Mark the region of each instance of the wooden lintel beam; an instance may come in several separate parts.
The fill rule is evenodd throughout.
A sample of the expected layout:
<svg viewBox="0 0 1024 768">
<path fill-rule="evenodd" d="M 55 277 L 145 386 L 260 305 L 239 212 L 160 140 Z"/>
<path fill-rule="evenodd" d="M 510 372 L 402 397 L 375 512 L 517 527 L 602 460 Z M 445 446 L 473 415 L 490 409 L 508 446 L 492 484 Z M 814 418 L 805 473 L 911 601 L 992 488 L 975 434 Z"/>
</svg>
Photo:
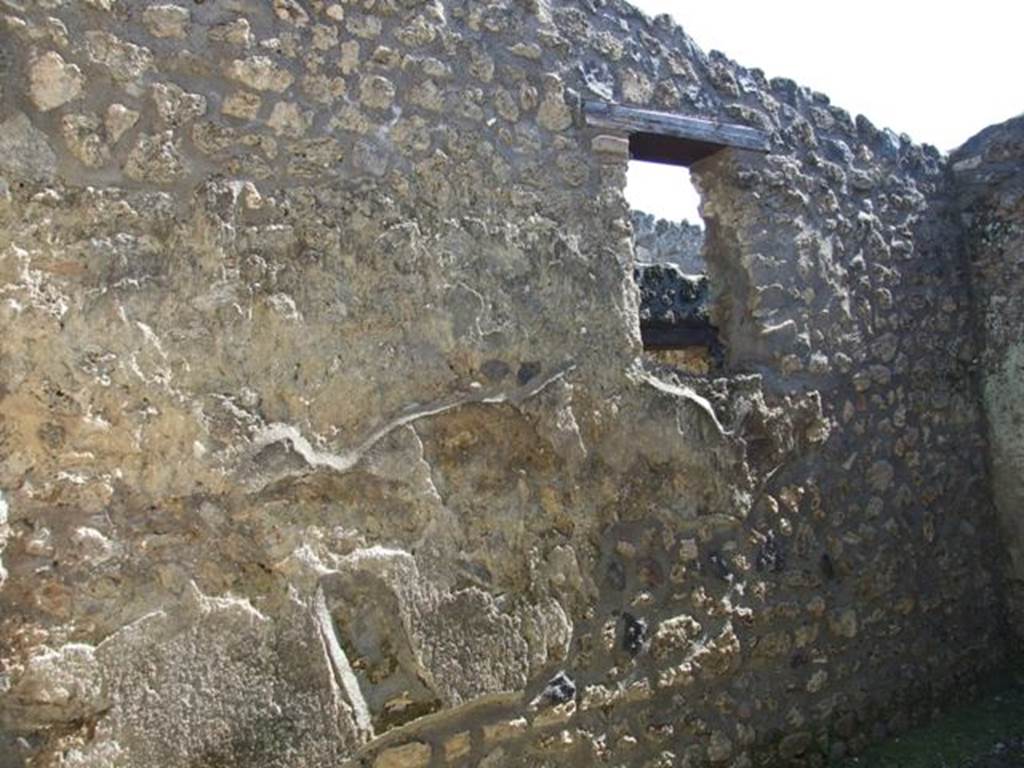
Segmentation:
<svg viewBox="0 0 1024 768">
<path fill-rule="evenodd" d="M 769 135 L 763 131 L 751 127 L 650 110 L 627 107 L 612 103 L 588 101 L 583 104 L 584 117 L 587 125 L 594 127 L 622 131 L 632 134 L 640 133 L 666 136 L 720 146 L 763 152 L 770 150 Z"/>
</svg>

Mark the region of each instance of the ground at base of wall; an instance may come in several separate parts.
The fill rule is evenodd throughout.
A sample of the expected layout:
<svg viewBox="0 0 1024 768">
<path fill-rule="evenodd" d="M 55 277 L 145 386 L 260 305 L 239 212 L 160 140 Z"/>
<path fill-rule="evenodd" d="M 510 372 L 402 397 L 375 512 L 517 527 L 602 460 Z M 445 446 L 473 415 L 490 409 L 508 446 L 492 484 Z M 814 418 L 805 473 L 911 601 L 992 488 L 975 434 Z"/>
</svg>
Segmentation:
<svg viewBox="0 0 1024 768">
<path fill-rule="evenodd" d="M 835 768 L 1024 768 L 1024 670 L 1015 675 L 1015 684 L 993 692 L 973 704 L 958 708 L 929 725 L 877 745 L 859 757 L 835 764 Z"/>
</svg>

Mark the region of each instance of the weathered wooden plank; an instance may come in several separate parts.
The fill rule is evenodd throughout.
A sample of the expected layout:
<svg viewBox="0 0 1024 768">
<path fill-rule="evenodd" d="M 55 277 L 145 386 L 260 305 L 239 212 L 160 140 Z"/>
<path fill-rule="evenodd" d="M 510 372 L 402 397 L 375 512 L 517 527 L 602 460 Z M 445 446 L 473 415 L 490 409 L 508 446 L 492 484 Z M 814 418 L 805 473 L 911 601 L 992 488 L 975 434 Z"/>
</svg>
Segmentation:
<svg viewBox="0 0 1024 768">
<path fill-rule="evenodd" d="M 763 131 L 751 127 L 650 110 L 627 107 L 612 103 L 588 101 L 584 103 L 583 109 L 586 122 L 590 126 L 627 132 L 668 136 L 721 146 L 765 152 L 770 148 L 769 136 Z"/>
</svg>

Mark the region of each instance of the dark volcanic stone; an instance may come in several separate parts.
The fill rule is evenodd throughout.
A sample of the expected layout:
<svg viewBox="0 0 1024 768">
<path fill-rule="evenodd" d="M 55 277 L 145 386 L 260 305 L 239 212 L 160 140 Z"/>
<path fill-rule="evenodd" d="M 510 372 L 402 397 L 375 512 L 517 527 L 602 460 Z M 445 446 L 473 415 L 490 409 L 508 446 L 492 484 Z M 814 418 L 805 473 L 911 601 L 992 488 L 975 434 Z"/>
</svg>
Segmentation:
<svg viewBox="0 0 1024 768">
<path fill-rule="evenodd" d="M 640 292 L 640 325 L 645 347 L 659 349 L 717 345 L 717 330 L 712 326 L 709 313 L 710 299 L 710 285 L 706 275 L 687 275 L 676 265 L 668 264 L 639 265 L 634 272 Z"/>
<path fill-rule="evenodd" d="M 786 561 L 785 552 L 781 543 L 777 538 L 773 531 L 769 531 L 764 540 L 760 545 L 756 563 L 757 570 L 778 573 L 784 570 Z"/>
<path fill-rule="evenodd" d="M 575 698 L 577 688 L 574 681 L 568 675 L 565 671 L 560 671 L 549 681 L 542 693 L 542 697 L 555 705 L 565 703 Z"/>
<path fill-rule="evenodd" d="M 714 575 L 723 580 L 728 581 L 732 574 L 731 570 L 723 557 L 717 553 L 712 553 L 708 558 L 711 571 Z"/>
<path fill-rule="evenodd" d="M 835 567 L 832 558 L 826 553 L 821 555 L 820 564 L 820 570 L 825 579 L 830 580 L 834 580 L 836 577 Z"/>
<path fill-rule="evenodd" d="M 539 362 L 523 362 L 518 369 L 517 378 L 518 383 L 522 386 L 526 385 L 538 375 L 540 374 L 542 367 Z"/>
<path fill-rule="evenodd" d="M 709 324 L 708 310 L 709 282 L 706 275 L 687 275 L 678 266 L 670 264 L 639 265 L 633 272 L 641 294 L 641 324 L 675 326 L 685 324 L 696 326 Z"/>
<path fill-rule="evenodd" d="M 635 617 L 629 613 L 623 613 L 623 619 L 624 625 L 622 643 L 623 650 L 634 656 L 640 653 L 644 646 L 648 635 L 648 624 L 644 619 Z"/>
</svg>

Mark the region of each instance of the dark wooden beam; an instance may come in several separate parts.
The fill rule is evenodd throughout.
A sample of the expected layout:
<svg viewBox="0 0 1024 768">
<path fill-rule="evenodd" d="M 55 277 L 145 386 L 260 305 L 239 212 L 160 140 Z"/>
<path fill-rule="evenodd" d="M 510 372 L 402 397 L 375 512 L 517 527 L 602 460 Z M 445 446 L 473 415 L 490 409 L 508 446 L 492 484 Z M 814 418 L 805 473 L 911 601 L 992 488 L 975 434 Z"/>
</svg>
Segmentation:
<svg viewBox="0 0 1024 768">
<path fill-rule="evenodd" d="M 634 159 L 678 165 L 689 165 L 727 147 L 763 152 L 770 150 L 769 135 L 763 131 L 746 126 L 642 109 L 633 108 L 605 102 L 588 101 L 582 106 L 587 125 L 597 128 L 609 129 L 630 134 L 630 153 Z"/>
</svg>

